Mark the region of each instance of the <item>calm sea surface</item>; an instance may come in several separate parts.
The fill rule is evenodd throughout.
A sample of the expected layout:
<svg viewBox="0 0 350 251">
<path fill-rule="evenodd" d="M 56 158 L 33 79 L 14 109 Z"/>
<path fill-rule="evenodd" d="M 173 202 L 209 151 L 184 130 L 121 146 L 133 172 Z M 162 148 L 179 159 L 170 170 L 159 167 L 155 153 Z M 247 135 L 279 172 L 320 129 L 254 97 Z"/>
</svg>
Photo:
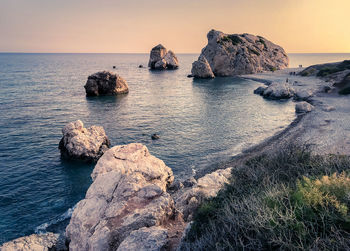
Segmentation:
<svg viewBox="0 0 350 251">
<path fill-rule="evenodd" d="M 286 127 L 295 118 L 293 102 L 266 101 L 252 92 L 260 84 L 238 78 L 217 78 L 213 80 L 196 81 L 186 77 L 197 55 L 178 55 L 181 68 L 175 71 L 151 72 L 146 68 L 138 69 L 139 64 L 147 65 L 148 54 L 0 54 L 0 243 L 25 235 L 42 231 L 62 231 L 69 220 L 73 206 L 84 197 L 85 193 L 91 182 L 90 174 L 94 166 L 77 162 L 61 160 L 58 148 L 62 128 L 66 123 L 79 119 L 83 121 L 86 126 L 99 125 L 103 126 L 113 145 L 139 142 L 146 144 L 152 154 L 164 160 L 178 178 L 186 178 L 198 171 L 228 160 L 243 149 L 261 141 Z M 126 79 L 129 85 L 130 94 L 120 97 L 104 97 L 86 98 L 83 87 L 89 75 L 101 70 L 112 70 L 113 65 L 117 66 L 115 71 Z M 350 59 L 350 54 L 290 54 L 291 67 L 346 59 Z M 161 139 L 153 142 L 149 136 L 154 133 L 160 134 Z"/>
</svg>

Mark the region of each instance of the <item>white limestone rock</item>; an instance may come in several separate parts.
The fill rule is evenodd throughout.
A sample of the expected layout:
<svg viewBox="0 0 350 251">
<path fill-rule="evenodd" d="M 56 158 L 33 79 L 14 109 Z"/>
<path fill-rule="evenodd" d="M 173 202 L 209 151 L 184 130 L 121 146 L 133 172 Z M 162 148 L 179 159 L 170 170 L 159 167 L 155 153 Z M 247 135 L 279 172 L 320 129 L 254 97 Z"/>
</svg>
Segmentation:
<svg viewBox="0 0 350 251">
<path fill-rule="evenodd" d="M 288 57 L 283 48 L 273 43 L 262 37 L 251 35 L 246 33 L 242 34 L 226 34 L 222 32 L 214 30 L 212 30 L 207 34 L 208 42 L 206 47 L 202 49 L 201 55 L 205 56 L 215 76 L 232 76 L 236 75 L 258 73 L 258 72 L 279 70 L 288 67 L 289 61 Z"/>
<path fill-rule="evenodd" d="M 170 50 L 168 52 L 167 49 L 162 45 L 160 44 L 151 49 L 149 62 L 147 66 L 154 70 L 177 69 L 179 67 L 179 63 L 177 58 L 174 52 Z"/>
<path fill-rule="evenodd" d="M 110 146 L 110 142 L 104 131 L 103 127 L 99 126 L 92 126 L 89 128 L 84 128 L 83 122 L 79 120 L 72 122 L 68 123 L 62 130 L 63 136 L 59 144 L 59 148 L 61 152 L 61 156 L 65 158 L 94 162 L 98 160 Z"/>
<path fill-rule="evenodd" d="M 93 182 L 87 192 L 85 199 L 79 202 L 66 229 L 66 235 L 70 242 L 69 247 L 71 251 L 80 250 L 117 250 L 119 246 L 133 231 L 145 227 L 160 226 L 174 215 L 174 202 L 166 190 L 167 186 L 171 184 L 174 178 L 171 169 L 165 165 L 163 161 L 151 155 L 145 145 L 135 144 L 116 146 L 107 151 L 98 161 L 92 175 Z"/>
<path fill-rule="evenodd" d="M 264 90 L 264 91 L 262 95 L 266 98 L 271 99 L 288 99 L 294 96 L 295 91 L 294 90 L 288 83 L 281 83 L 275 82 L 271 84 Z"/>
<path fill-rule="evenodd" d="M 192 64 L 192 68 L 191 72 L 193 77 L 196 78 L 214 78 L 215 76 L 205 56 L 201 55 L 200 55 L 197 61 L 193 62 Z"/>
<path fill-rule="evenodd" d="M 53 250 L 54 247 L 58 240 L 59 236 L 58 234 L 48 233 L 44 233 L 46 234 L 33 234 L 29 236 L 21 237 L 6 243 L 0 246 L 0 250 L 3 251 L 46 251 Z"/>
</svg>

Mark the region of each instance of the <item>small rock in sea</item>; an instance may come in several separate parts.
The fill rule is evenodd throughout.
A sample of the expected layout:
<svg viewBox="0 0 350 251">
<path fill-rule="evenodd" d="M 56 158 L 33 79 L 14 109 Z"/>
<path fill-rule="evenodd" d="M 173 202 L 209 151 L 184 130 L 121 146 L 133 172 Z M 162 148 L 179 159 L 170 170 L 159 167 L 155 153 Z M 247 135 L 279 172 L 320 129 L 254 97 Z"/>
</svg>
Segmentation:
<svg viewBox="0 0 350 251">
<path fill-rule="evenodd" d="M 174 52 L 170 51 L 172 50 L 167 51 L 167 49 L 162 45 L 160 44 L 151 49 L 150 56 L 150 57 L 148 65 L 151 69 L 156 70 L 173 69 L 177 69 L 179 65 L 178 60 Z"/>
<path fill-rule="evenodd" d="M 143 65 L 139 65 L 139 68 L 143 68 Z"/>
<path fill-rule="evenodd" d="M 313 109 L 314 111 L 314 106 L 308 103 L 308 102 L 302 101 L 304 102 L 300 102 L 296 104 L 295 109 L 296 113 L 307 113 L 312 111 Z"/>
<path fill-rule="evenodd" d="M 193 78 L 193 76 L 194 75 L 190 74 L 186 76 L 189 78 Z"/>
<path fill-rule="evenodd" d="M 89 76 L 87 82 L 84 87 L 86 91 L 86 95 L 89 96 L 110 95 L 127 94 L 129 91 L 127 83 L 122 77 L 118 75 L 111 72 L 105 71 L 101 72 L 98 72 Z"/>
<path fill-rule="evenodd" d="M 204 55 L 200 55 L 197 61 L 193 62 L 192 64 L 192 68 L 191 72 L 193 77 L 196 78 L 214 78 L 215 76 L 205 56 Z"/>
<path fill-rule="evenodd" d="M 107 151 L 110 146 L 110 142 L 104 131 L 103 127 L 99 126 L 92 126 L 89 128 L 84 128 L 83 122 L 79 120 L 69 123 L 62 129 L 63 136 L 59 144 L 59 148 L 61 152 L 61 156 L 65 158 L 72 159 L 76 159 L 91 162 L 95 162 Z"/>
<path fill-rule="evenodd" d="M 160 139 L 160 136 L 156 134 L 152 134 L 151 136 L 152 140 L 156 140 Z"/>
<path fill-rule="evenodd" d="M 113 69 L 116 69 L 116 66 L 113 66 Z"/>
</svg>

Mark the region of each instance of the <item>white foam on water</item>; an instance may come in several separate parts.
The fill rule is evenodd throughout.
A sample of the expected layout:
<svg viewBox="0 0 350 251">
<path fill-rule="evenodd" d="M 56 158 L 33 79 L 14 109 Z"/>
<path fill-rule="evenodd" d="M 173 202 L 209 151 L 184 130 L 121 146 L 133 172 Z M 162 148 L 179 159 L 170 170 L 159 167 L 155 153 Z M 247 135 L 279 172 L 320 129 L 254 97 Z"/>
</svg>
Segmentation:
<svg viewBox="0 0 350 251">
<path fill-rule="evenodd" d="M 68 210 L 58 217 L 49 221 L 49 222 L 44 223 L 35 228 L 35 233 L 38 234 L 46 232 L 46 229 L 50 226 L 54 224 L 56 224 L 70 218 L 71 217 L 73 212 L 77 205 L 77 204 L 70 208 Z"/>
</svg>

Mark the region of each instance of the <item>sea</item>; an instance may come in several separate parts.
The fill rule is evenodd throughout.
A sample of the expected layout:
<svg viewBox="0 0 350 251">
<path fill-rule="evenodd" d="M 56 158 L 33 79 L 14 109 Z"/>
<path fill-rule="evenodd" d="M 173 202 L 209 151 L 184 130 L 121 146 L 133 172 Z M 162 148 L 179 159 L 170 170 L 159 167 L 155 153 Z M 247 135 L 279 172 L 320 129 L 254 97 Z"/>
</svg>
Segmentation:
<svg viewBox="0 0 350 251">
<path fill-rule="evenodd" d="M 82 120 L 85 126 L 98 125 L 103 126 L 112 144 L 117 145 L 139 142 L 147 146 L 151 154 L 163 160 L 173 171 L 176 179 L 187 179 L 198 173 L 222 164 L 228 161 L 243 150 L 262 141 L 287 127 L 295 118 L 294 105 L 293 101 L 270 101 L 253 94 L 253 90 L 262 84 L 237 77 L 217 78 L 209 80 L 197 80 L 187 77 L 191 69 L 191 63 L 199 56 L 195 54 L 179 54 L 180 69 L 170 71 L 150 71 L 147 67 L 149 54 L 50 54 L 0 53 L 0 244 L 21 236 L 48 231 L 63 232 L 78 200 L 83 199 L 91 181 L 90 175 L 95 165 L 61 159 L 58 147 L 64 125 L 71 121 Z M 122 76 L 128 83 L 130 92 L 126 95 L 114 97 L 85 97 L 84 85 L 89 75 L 102 70 L 109 70 Z M 350 58 L 350 54 L 289 54 L 291 67 L 306 66 L 313 64 L 339 61 Z M 160 136 L 159 140 L 150 139 L 153 132 Z"/>
</svg>

